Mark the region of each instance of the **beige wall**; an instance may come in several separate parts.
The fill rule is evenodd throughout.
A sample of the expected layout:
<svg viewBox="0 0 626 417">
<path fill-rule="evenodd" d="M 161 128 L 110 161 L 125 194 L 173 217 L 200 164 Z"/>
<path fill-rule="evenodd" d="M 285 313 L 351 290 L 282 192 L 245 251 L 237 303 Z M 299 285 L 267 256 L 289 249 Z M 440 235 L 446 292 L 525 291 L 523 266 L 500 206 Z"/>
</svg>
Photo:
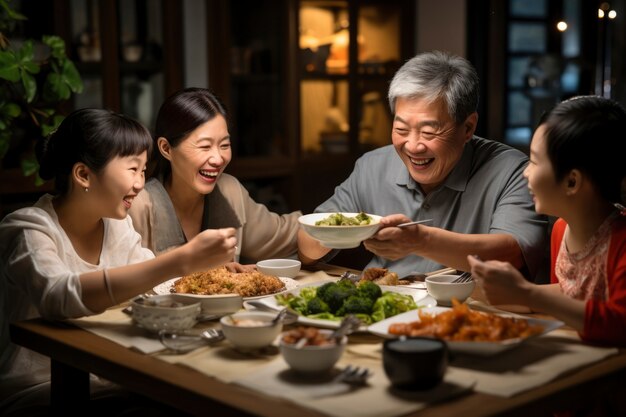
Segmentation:
<svg viewBox="0 0 626 417">
<path fill-rule="evenodd" d="M 466 0 L 417 0 L 417 29 L 416 38 L 417 52 L 433 50 L 442 50 L 466 57 L 466 42 L 465 38 L 466 24 Z"/>
</svg>

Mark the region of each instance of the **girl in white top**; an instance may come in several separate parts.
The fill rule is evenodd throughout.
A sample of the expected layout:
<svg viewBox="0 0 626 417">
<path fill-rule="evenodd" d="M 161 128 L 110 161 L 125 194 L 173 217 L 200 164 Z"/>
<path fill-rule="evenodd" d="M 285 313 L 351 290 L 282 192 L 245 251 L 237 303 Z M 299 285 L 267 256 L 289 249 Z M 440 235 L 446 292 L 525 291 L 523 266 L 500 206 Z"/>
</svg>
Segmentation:
<svg viewBox="0 0 626 417">
<path fill-rule="evenodd" d="M 184 245 L 156 258 L 150 250 L 141 247 L 141 237 L 135 231 L 127 214 L 136 196 L 144 188 L 144 173 L 152 141 L 149 132 L 139 123 L 122 115 L 99 109 L 81 109 L 70 114 L 52 135 L 38 144 L 37 153 L 42 179 L 55 179 L 56 195 L 45 195 L 32 207 L 18 210 L 8 215 L 0 224 L 0 402 L 19 391 L 49 379 L 49 361 L 32 352 L 11 343 L 8 330 L 10 322 L 39 316 L 50 319 L 72 318 L 95 314 L 145 291 L 170 278 L 213 267 L 230 261 L 234 257 L 236 243 L 235 230 L 231 228 L 203 231 Z"/>
</svg>

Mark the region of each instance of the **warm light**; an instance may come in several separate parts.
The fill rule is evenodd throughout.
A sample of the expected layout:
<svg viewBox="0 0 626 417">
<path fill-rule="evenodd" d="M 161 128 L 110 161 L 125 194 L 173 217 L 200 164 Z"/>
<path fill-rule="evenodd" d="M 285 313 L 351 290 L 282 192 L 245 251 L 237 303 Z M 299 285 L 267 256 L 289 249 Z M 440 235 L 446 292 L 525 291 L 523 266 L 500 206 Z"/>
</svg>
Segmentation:
<svg viewBox="0 0 626 417">
<path fill-rule="evenodd" d="M 602 9 L 598 9 L 598 18 L 602 19 L 603 17 L 604 19 L 604 11 Z"/>
<path fill-rule="evenodd" d="M 564 21 L 559 21 L 557 24 L 557 29 L 562 32 L 566 31 L 568 26 L 566 22 Z"/>
<path fill-rule="evenodd" d="M 609 11 L 608 15 L 609 19 L 613 19 L 616 18 L 617 14 L 615 10 L 610 10 L 612 11 Z"/>
</svg>

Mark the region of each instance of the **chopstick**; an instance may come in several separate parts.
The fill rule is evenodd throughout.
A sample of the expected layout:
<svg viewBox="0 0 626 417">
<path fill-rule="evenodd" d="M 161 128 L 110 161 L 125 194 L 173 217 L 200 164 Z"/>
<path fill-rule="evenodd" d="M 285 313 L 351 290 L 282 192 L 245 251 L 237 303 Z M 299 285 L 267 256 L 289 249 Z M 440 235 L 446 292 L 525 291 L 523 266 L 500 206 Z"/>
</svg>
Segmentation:
<svg viewBox="0 0 626 417">
<path fill-rule="evenodd" d="M 443 269 L 432 271 L 428 273 L 424 274 L 428 277 L 431 276 L 447 274 L 456 274 L 457 272 L 458 271 L 454 268 L 443 268 Z"/>
<path fill-rule="evenodd" d="M 394 226 L 400 228 L 404 228 L 410 226 L 424 223 L 431 222 L 432 222 L 433 219 L 427 219 L 423 220 L 415 221 L 403 223 Z"/>
</svg>

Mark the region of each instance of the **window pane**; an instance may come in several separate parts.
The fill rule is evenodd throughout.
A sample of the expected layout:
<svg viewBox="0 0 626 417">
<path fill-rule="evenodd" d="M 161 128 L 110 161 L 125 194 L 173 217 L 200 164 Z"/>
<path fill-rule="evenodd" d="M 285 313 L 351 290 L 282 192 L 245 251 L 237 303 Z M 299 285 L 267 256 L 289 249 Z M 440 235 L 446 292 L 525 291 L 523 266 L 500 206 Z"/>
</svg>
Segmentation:
<svg viewBox="0 0 626 417">
<path fill-rule="evenodd" d="M 530 57 L 515 57 L 509 59 L 508 84 L 509 87 L 523 87 L 526 85 L 525 78 L 528 71 Z"/>
<path fill-rule="evenodd" d="M 510 11 L 510 15 L 514 17 L 532 17 L 543 18 L 547 17 L 547 0 L 509 0 Z"/>
<path fill-rule="evenodd" d="M 578 91 L 580 76 L 580 69 L 578 65 L 574 63 L 568 63 L 565 68 L 561 76 L 561 87 L 563 92 L 570 93 L 574 93 Z"/>
<path fill-rule="evenodd" d="M 303 152 L 312 152 L 345 153 L 349 151 L 348 98 L 348 81 L 340 81 L 308 80 L 301 83 L 301 144 Z"/>
<path fill-rule="evenodd" d="M 511 92 L 508 96 L 508 125 L 530 125 L 531 121 L 531 103 L 528 97 L 526 97 L 522 92 Z"/>
<path fill-rule="evenodd" d="M 527 127 L 523 127 L 521 128 L 512 128 L 506 129 L 505 138 L 505 142 L 512 145 L 529 145 L 532 137 L 532 132 L 531 128 Z"/>
<path fill-rule="evenodd" d="M 522 52 L 545 53 L 546 51 L 547 37 L 546 28 L 543 24 L 537 23 L 527 23 L 518 22 L 510 24 L 508 33 L 509 37 L 508 42 L 508 46 L 509 52 Z"/>
<path fill-rule="evenodd" d="M 364 5 L 359 8 L 358 34 L 359 56 L 359 72 L 371 74 L 387 74 L 391 77 L 400 60 L 400 40 L 401 14 L 400 3 L 392 3 L 390 4 Z"/>
<path fill-rule="evenodd" d="M 321 73 L 346 74 L 348 69 L 349 26 L 347 2 L 332 2 L 326 3 L 303 1 L 300 10 L 299 18 L 300 46 L 301 61 L 306 72 L 313 73 Z"/>
</svg>

